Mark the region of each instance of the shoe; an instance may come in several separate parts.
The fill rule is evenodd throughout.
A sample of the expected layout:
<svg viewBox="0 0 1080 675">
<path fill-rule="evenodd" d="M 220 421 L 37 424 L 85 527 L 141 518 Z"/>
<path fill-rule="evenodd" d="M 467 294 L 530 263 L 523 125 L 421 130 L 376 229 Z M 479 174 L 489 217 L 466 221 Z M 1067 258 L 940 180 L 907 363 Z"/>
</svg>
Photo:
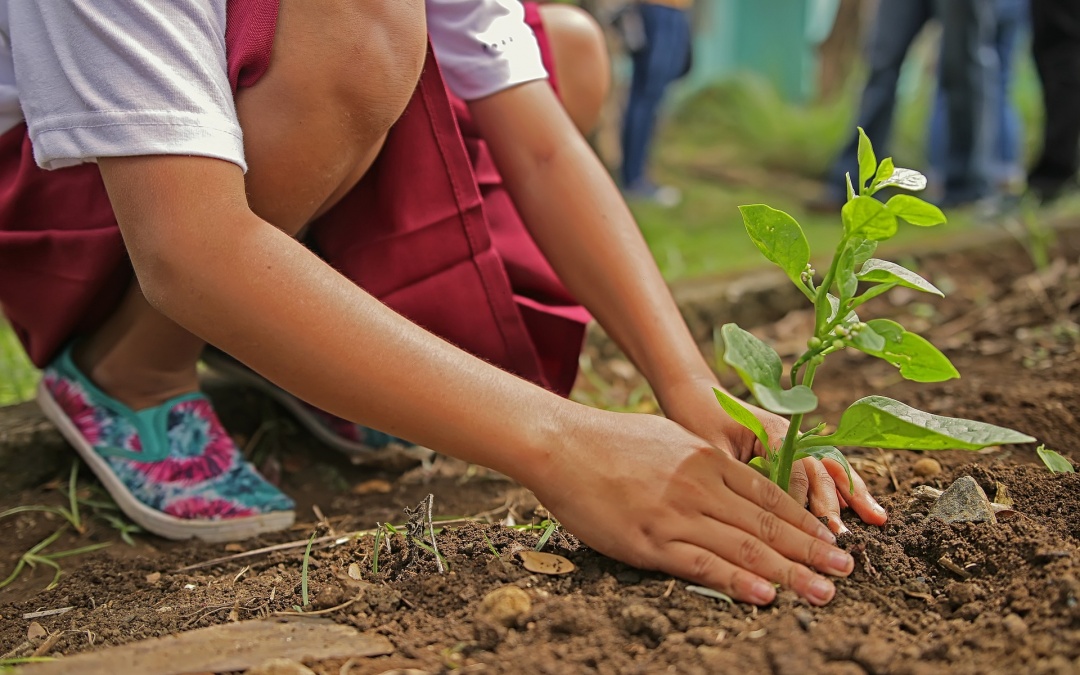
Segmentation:
<svg viewBox="0 0 1080 675">
<path fill-rule="evenodd" d="M 395 444 L 408 447 L 412 444 L 389 434 L 356 424 L 316 408 L 283 390 L 221 351 L 208 347 L 203 353 L 203 362 L 214 371 L 226 378 L 262 391 L 282 405 L 309 431 L 322 442 L 356 461 L 368 458 L 373 452 Z"/>
<path fill-rule="evenodd" d="M 652 203 L 664 208 L 674 208 L 682 202 L 682 193 L 677 187 L 665 185 L 656 185 L 649 182 L 643 182 L 627 188 L 622 191 L 626 202 L 640 202 Z"/>
<path fill-rule="evenodd" d="M 147 531 L 169 539 L 197 538 L 209 542 L 236 541 L 287 528 L 295 521 L 294 502 L 266 480 L 246 461 L 219 421 L 208 399 L 200 393 L 185 394 L 150 409 L 135 411 L 104 393 L 76 367 L 69 346 L 44 371 L 36 397 L 47 418 L 51 419 L 106 488 L 124 514 Z"/>
</svg>

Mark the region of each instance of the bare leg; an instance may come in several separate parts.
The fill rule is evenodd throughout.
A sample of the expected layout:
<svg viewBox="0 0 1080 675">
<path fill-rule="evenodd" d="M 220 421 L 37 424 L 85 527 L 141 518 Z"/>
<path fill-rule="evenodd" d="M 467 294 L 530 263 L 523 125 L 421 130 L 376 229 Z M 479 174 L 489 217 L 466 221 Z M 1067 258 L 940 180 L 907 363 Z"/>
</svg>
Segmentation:
<svg viewBox="0 0 1080 675">
<path fill-rule="evenodd" d="M 238 115 L 244 132 L 249 171 L 245 181 L 251 210 L 293 236 L 337 201 L 367 172 L 382 146 L 387 132 L 410 98 L 424 59 L 423 3 L 418 0 L 357 3 L 346 0 L 282 0 L 271 68 L 255 86 L 241 91 L 237 98 Z M 205 343 L 152 308 L 135 282 L 115 312 L 80 344 L 75 356 L 78 366 L 103 390 L 136 410 L 158 405 L 177 395 L 197 390 L 196 364 Z"/>
<path fill-rule="evenodd" d="M 557 4 L 545 4 L 540 7 L 540 14 L 551 44 L 562 103 L 576 126 L 584 134 L 591 132 L 597 124 L 602 106 L 611 88 L 610 62 L 603 33 L 600 27 L 589 14 L 577 7 Z"/>
</svg>

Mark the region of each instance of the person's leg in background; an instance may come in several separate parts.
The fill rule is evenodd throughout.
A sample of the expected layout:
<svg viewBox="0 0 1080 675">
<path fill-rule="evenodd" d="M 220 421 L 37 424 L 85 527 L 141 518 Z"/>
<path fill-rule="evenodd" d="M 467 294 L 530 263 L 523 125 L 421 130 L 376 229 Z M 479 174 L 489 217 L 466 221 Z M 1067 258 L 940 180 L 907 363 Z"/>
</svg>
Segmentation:
<svg viewBox="0 0 1080 675">
<path fill-rule="evenodd" d="M 990 94 L 991 104 L 996 112 L 996 129 L 990 150 L 991 177 L 995 190 L 1007 195 L 1016 191 L 1016 186 L 1024 181 L 1021 162 L 1022 144 L 1022 124 L 1018 110 L 1012 100 L 1012 86 L 1015 69 L 1016 46 L 1022 38 L 1029 24 L 1029 6 L 1027 0 L 996 0 L 997 12 L 994 45 L 998 60 L 998 71 Z M 944 178 L 948 144 L 948 117 L 946 95 L 941 85 L 940 74 L 931 119 L 927 151 L 929 171 L 933 183 L 940 185 Z"/>
<path fill-rule="evenodd" d="M 1080 36 L 1080 4 L 1074 0 L 1032 0 L 1031 10 L 1032 20 L 1033 54 L 1043 89 L 1045 117 L 1042 149 L 1039 158 L 1028 174 L 1029 189 L 1045 201 L 1053 200 L 1075 179 L 1080 163 Z"/>
<path fill-rule="evenodd" d="M 935 11 L 942 24 L 941 73 L 940 86 L 946 99 L 948 138 L 944 167 L 945 190 L 943 204 L 956 205 L 974 202 L 990 194 L 991 152 L 997 132 L 998 107 L 992 93 L 996 85 L 998 69 L 994 41 L 996 29 L 996 9 L 993 0 L 935 0 Z"/>
<path fill-rule="evenodd" d="M 691 40 L 689 15 L 686 10 L 644 2 L 640 7 L 648 45 L 633 55 L 633 76 L 623 129 L 622 142 L 623 153 L 621 175 L 623 189 L 629 197 L 654 199 L 658 196 L 658 189 L 647 176 L 646 169 L 659 109 L 666 91 L 670 84 L 686 72 L 690 60 Z"/>
<path fill-rule="evenodd" d="M 927 0 L 881 0 L 868 44 L 869 77 L 862 94 L 855 124 L 862 127 L 881 154 L 888 145 L 893 121 L 897 89 L 901 68 L 911 45 L 931 16 L 931 8 Z M 857 181 L 858 169 L 857 153 L 858 135 L 853 132 L 848 142 L 838 155 L 827 174 L 825 192 L 821 199 L 808 205 L 815 210 L 838 211 L 846 199 L 845 174 L 850 173 Z"/>
</svg>

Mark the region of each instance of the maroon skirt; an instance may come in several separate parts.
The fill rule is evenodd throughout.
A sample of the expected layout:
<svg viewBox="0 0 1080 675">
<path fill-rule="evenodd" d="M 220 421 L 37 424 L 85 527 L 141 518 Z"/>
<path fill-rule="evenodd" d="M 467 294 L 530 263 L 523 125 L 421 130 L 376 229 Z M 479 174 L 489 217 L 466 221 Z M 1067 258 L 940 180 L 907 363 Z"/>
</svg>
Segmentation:
<svg viewBox="0 0 1080 675">
<path fill-rule="evenodd" d="M 309 228 L 310 244 L 336 269 L 399 313 L 481 358 L 566 396 L 572 386 L 588 313 L 568 294 L 522 223 L 485 144 L 469 118 L 466 106 L 447 90 L 431 53 L 416 91 L 373 166 L 356 187 Z M 97 167 L 91 163 L 49 172 L 37 168 L 24 124 L 0 136 L 0 305 L 34 363 L 42 367 L 72 338 L 92 330 L 114 310 L 132 278 L 132 270 Z M 254 84 L 267 69 L 276 25 L 278 0 L 229 0 L 226 38 L 230 81 L 234 90 Z M 527 19 L 538 36 L 548 72 L 555 73 L 549 45 L 535 5 L 527 5 Z"/>
</svg>

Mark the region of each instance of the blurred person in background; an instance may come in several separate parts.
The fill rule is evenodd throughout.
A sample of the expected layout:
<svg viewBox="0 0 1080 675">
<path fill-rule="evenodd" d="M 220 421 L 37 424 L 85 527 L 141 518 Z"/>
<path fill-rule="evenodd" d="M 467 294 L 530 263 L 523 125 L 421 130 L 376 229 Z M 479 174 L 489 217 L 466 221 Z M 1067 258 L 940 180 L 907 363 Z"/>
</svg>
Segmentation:
<svg viewBox="0 0 1080 675">
<path fill-rule="evenodd" d="M 656 185 L 648 176 L 647 167 L 659 109 L 669 85 L 689 72 L 692 58 L 690 10 L 693 0 L 649 0 L 632 4 L 627 10 L 637 23 L 640 16 L 641 40 L 635 45 L 633 40 L 626 40 L 632 59 L 633 73 L 622 133 L 622 162 L 620 176 L 624 193 L 629 200 L 650 201 L 666 206 L 675 206 L 682 198 L 677 188 Z"/>
<path fill-rule="evenodd" d="M 948 144 L 945 149 L 943 205 L 954 206 L 978 201 L 990 194 L 990 134 L 995 115 L 990 102 L 997 71 L 997 59 L 993 47 L 996 23 L 995 3 L 990 0 L 881 0 L 868 45 L 869 77 L 862 95 L 856 121 L 884 155 L 889 144 L 901 67 L 914 40 L 929 21 L 936 17 L 942 24 L 940 82 L 947 104 Z M 851 174 L 855 183 L 858 175 L 857 148 L 859 136 L 853 135 L 829 169 L 825 193 L 807 205 L 811 210 L 835 212 L 845 203 L 845 174 Z"/>
<path fill-rule="evenodd" d="M 1076 176 L 1080 163 L 1080 0 L 1032 0 L 1032 50 L 1039 77 L 1042 84 L 1045 113 L 1042 149 L 1028 176 L 1028 188 L 1043 202 L 1053 201 L 1067 188 L 1076 186 Z"/>
<path fill-rule="evenodd" d="M 1030 6 L 1028 0 L 996 0 L 996 25 L 994 44 L 999 69 L 988 102 L 993 112 L 992 139 L 990 150 L 990 176 L 995 191 L 1003 195 L 1015 195 L 1021 192 L 1025 177 L 1023 151 L 1023 127 L 1019 112 L 1012 98 L 1012 87 L 1015 71 L 1017 46 L 1024 37 L 1030 23 Z M 931 176 L 940 181 L 946 173 L 948 139 L 947 94 L 940 81 L 931 120 L 927 156 Z"/>
</svg>

